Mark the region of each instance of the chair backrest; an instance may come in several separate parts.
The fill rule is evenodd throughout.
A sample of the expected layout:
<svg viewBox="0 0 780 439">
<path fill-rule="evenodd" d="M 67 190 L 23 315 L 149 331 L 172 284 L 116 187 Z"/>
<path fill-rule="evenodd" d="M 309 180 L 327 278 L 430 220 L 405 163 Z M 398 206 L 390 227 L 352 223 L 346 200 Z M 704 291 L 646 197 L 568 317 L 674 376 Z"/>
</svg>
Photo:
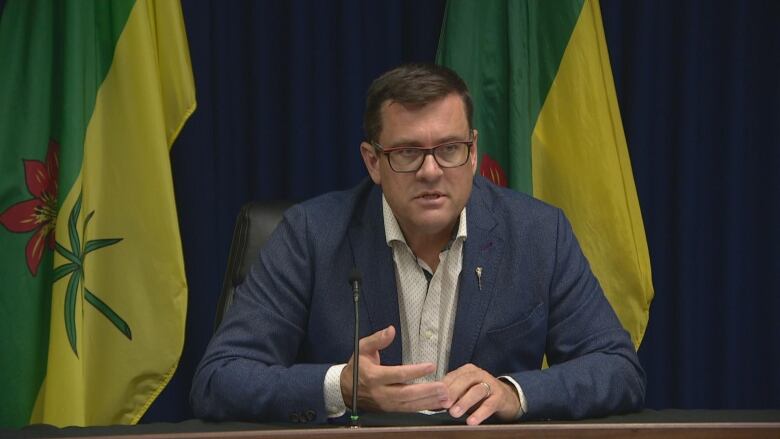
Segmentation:
<svg viewBox="0 0 780 439">
<path fill-rule="evenodd" d="M 215 332 L 219 326 L 225 312 L 232 303 L 236 287 L 243 282 L 252 263 L 256 260 L 261 248 L 281 220 L 285 210 L 290 207 L 293 203 L 286 201 L 275 201 L 273 202 L 249 202 L 242 207 L 236 221 L 221 292 L 217 306 L 214 327 Z"/>
</svg>

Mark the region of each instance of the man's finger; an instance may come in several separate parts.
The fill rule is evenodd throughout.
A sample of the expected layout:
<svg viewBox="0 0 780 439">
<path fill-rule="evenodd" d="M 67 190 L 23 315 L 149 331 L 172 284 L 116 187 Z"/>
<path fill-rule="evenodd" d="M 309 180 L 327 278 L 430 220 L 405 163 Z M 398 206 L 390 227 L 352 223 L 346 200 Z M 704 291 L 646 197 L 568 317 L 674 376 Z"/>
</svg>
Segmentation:
<svg viewBox="0 0 780 439">
<path fill-rule="evenodd" d="M 448 387 L 451 402 L 453 403 L 457 401 L 474 385 L 486 379 L 489 375 L 482 370 L 470 364 L 468 364 L 448 373 L 441 381 Z"/>
<path fill-rule="evenodd" d="M 483 401 L 475 411 L 468 417 L 466 421 L 468 425 L 476 425 L 480 424 L 489 417 L 496 413 L 499 403 L 499 399 L 498 395 L 493 395 Z"/>
<path fill-rule="evenodd" d="M 383 398 L 389 411 L 407 412 L 411 412 L 423 410 L 436 410 L 442 408 L 442 401 L 447 398 L 447 394 L 446 387 L 440 382 L 430 382 L 432 383 L 408 384 L 399 384 L 386 387 L 386 392 Z"/>
<path fill-rule="evenodd" d="M 432 363 L 420 363 L 418 364 L 413 364 L 394 366 L 379 366 L 374 369 L 374 373 L 371 378 L 374 383 L 387 385 L 406 383 L 415 379 L 429 375 L 435 372 L 435 365 Z"/>
<path fill-rule="evenodd" d="M 438 410 L 443 409 L 441 397 L 437 392 L 435 394 L 411 401 L 405 401 L 399 402 L 399 408 L 394 411 L 405 412 L 418 412 L 424 410 Z"/>
<path fill-rule="evenodd" d="M 429 382 L 431 383 L 409 384 L 390 386 L 388 392 L 388 396 L 400 402 L 409 403 L 426 399 L 431 398 L 438 400 L 446 398 L 447 388 L 440 382 Z"/>
<path fill-rule="evenodd" d="M 452 416 L 457 418 L 461 416 L 477 405 L 482 401 L 491 396 L 492 390 L 486 385 L 484 385 L 480 382 L 471 385 L 464 394 L 460 396 L 452 407 L 450 407 L 449 412 Z M 492 414 L 494 409 L 489 413 Z"/>
</svg>

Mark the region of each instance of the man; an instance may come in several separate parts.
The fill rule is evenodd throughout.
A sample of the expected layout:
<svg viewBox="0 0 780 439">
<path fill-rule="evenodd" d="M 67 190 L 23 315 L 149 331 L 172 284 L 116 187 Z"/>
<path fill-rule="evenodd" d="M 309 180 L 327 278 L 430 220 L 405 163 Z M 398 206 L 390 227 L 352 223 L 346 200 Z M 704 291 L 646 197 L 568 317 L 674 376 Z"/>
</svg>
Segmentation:
<svg viewBox="0 0 780 439">
<path fill-rule="evenodd" d="M 215 419 L 323 421 L 344 414 L 352 392 L 352 295 L 348 280 L 354 267 L 362 274 L 359 409 L 398 412 L 443 410 L 473 426 L 491 418 L 505 422 L 519 419 L 591 417 L 639 409 L 644 400 L 644 376 L 631 342 L 601 291 L 561 211 L 519 193 L 496 187 L 477 174 L 478 131 L 472 127 L 472 103 L 464 81 L 446 67 L 416 64 L 399 67 L 376 79 L 369 90 L 364 120 L 366 139 L 359 148 L 371 179 L 348 191 L 327 194 L 291 208 L 260 254 L 210 344 L 194 378 L 191 399 L 196 416 Z M 545 354 L 551 367 L 541 369 Z"/>
</svg>

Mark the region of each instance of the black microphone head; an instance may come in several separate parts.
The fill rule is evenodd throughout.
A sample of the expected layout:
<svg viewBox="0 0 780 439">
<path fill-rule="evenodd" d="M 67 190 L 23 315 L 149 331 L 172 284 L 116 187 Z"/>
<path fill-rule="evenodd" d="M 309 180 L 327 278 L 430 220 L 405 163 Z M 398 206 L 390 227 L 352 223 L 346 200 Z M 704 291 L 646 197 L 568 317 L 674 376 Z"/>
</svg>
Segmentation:
<svg viewBox="0 0 780 439">
<path fill-rule="evenodd" d="M 349 281 L 350 285 L 360 284 L 362 280 L 361 274 L 360 273 L 357 268 L 353 268 L 350 275 Z"/>
</svg>

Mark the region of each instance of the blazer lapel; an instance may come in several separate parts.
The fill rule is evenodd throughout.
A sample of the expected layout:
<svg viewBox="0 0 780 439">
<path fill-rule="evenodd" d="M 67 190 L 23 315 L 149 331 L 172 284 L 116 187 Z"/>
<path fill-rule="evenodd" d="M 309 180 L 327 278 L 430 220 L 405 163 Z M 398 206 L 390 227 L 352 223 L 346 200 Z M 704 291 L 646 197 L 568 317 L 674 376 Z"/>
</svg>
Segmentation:
<svg viewBox="0 0 780 439">
<path fill-rule="evenodd" d="M 480 334 L 486 315 L 486 311 L 494 293 L 494 287 L 498 270 L 498 262 L 503 251 L 504 242 L 494 230 L 497 223 L 483 197 L 481 187 L 476 181 L 467 208 L 467 238 L 464 244 L 462 267 L 460 277 L 456 314 L 453 332 L 449 364 L 449 370 L 454 370 L 470 361 Z"/>
<path fill-rule="evenodd" d="M 354 254 L 354 262 L 362 276 L 361 300 L 366 311 L 370 329 L 369 331 L 361 331 L 361 338 L 393 324 L 396 330 L 396 336 L 393 342 L 379 354 L 384 365 L 400 365 L 402 360 L 401 333 L 399 309 L 392 251 L 386 244 L 381 199 L 381 188 L 374 186 L 365 200 L 363 208 L 358 207 L 356 211 L 360 213 L 354 217 L 348 233 L 351 247 Z"/>
</svg>

